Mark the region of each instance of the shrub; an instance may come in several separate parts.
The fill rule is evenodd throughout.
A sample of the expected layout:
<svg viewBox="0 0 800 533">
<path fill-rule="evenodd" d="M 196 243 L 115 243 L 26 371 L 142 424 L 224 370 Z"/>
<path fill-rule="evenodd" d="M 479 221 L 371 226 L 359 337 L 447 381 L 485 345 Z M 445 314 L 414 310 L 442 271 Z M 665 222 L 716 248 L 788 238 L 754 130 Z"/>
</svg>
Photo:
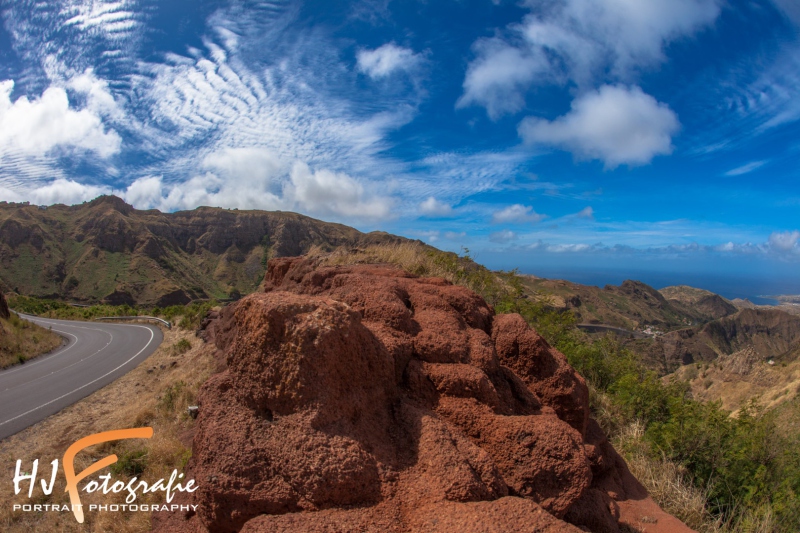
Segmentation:
<svg viewBox="0 0 800 533">
<path fill-rule="evenodd" d="M 131 477 L 138 477 L 146 470 L 148 453 L 146 450 L 132 450 L 123 452 L 118 458 L 117 462 L 110 466 L 111 472 L 117 475 L 125 474 Z"/>
</svg>

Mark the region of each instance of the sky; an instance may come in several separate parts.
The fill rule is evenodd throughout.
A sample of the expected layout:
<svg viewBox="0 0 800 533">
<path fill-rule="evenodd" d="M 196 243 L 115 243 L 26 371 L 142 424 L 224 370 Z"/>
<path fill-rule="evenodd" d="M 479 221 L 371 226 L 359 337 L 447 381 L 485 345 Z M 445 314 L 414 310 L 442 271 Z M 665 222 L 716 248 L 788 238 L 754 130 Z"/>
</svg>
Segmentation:
<svg viewBox="0 0 800 533">
<path fill-rule="evenodd" d="M 793 0 L 364 0 L 360 1 L 156 0 L 0 0 L 0 200 L 74 204 L 114 193 L 139 209 L 182 210 L 204 205 L 243 209 L 291 210 L 368 231 L 381 230 L 422 240 L 443 249 L 468 252 L 487 266 L 599 284 L 635 277 L 659 285 L 691 283 L 735 295 L 800 292 L 800 185 L 800 4 Z"/>
</svg>

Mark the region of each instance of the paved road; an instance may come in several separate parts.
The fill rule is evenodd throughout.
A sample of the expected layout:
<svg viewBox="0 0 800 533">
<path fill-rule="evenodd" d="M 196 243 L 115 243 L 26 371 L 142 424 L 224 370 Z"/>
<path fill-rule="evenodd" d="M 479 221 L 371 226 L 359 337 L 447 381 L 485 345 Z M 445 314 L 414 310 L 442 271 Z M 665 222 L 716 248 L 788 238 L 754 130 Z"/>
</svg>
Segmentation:
<svg viewBox="0 0 800 533">
<path fill-rule="evenodd" d="M 0 372 L 0 439 L 6 438 L 78 401 L 130 371 L 155 351 L 163 339 L 161 330 L 154 326 L 135 324 L 117 324 L 46 319 L 20 315 L 41 326 L 48 328 L 68 339 L 67 344 L 54 352 Z"/>
</svg>

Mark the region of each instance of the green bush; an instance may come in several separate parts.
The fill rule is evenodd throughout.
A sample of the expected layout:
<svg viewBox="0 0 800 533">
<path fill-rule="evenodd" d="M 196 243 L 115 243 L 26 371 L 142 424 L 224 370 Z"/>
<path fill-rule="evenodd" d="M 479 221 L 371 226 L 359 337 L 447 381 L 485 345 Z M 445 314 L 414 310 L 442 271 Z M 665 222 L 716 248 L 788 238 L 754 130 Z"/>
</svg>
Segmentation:
<svg viewBox="0 0 800 533">
<path fill-rule="evenodd" d="M 178 341 L 178 342 L 173 345 L 172 350 L 174 355 L 180 355 L 185 353 L 191 350 L 192 346 L 191 342 L 185 338 Z"/>
<path fill-rule="evenodd" d="M 125 474 L 131 477 L 138 477 L 146 470 L 148 454 L 146 450 L 133 450 L 124 452 L 119 457 L 116 463 L 113 463 L 110 467 L 111 472 L 116 475 Z"/>
<path fill-rule="evenodd" d="M 595 417 L 601 418 L 600 409 L 611 409 L 614 427 L 623 427 L 637 421 L 645 427 L 644 444 L 654 459 L 666 458 L 686 468 L 693 484 L 706 494 L 708 507 L 721 523 L 736 531 L 755 531 L 756 524 L 768 523 L 771 515 L 775 532 L 797 532 L 800 527 L 800 435 L 786 435 L 780 431 L 775 413 L 759 407 L 753 402 L 733 416 L 722 408 L 720 403 L 704 403 L 691 399 L 687 383 L 674 381 L 666 382 L 644 365 L 639 356 L 622 346 L 616 337 L 610 336 L 592 341 L 575 327 L 576 321 L 572 312 L 555 310 L 547 302 L 526 296 L 521 278 L 513 271 L 497 274 L 502 284 L 495 284 L 492 289 L 503 288 L 490 295 L 498 313 L 518 312 L 552 345 L 565 354 L 569 362 L 589 383 Z M 611 405 L 597 405 L 600 397 Z"/>
</svg>

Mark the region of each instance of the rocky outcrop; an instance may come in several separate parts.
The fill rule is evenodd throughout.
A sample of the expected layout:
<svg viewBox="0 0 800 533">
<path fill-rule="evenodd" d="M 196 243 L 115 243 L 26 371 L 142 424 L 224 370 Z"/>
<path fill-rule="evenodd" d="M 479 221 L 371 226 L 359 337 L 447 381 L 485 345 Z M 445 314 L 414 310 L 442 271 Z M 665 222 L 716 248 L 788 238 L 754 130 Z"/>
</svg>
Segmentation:
<svg viewBox="0 0 800 533">
<path fill-rule="evenodd" d="M 10 317 L 10 311 L 6 300 L 4 294 L 0 291 L 0 318 L 7 319 Z"/>
<path fill-rule="evenodd" d="M 198 394 L 199 412 L 188 476 L 197 480 L 199 488 L 190 498 L 199 506 L 195 515 L 154 514 L 154 528 L 162 532 L 326 532 L 330 531 L 399 532 L 569 532 L 588 531 L 618 533 L 622 524 L 636 525 L 647 516 L 647 531 L 690 531 L 655 505 L 589 415 L 587 385 L 560 354 L 529 328 L 519 315 L 498 315 L 475 293 L 437 278 L 418 278 L 392 267 L 376 265 L 317 268 L 308 259 L 290 258 L 270 261 L 263 293 L 253 294 L 228 307 L 206 326 L 205 337 L 218 346 L 223 370 L 209 379 Z"/>
</svg>

